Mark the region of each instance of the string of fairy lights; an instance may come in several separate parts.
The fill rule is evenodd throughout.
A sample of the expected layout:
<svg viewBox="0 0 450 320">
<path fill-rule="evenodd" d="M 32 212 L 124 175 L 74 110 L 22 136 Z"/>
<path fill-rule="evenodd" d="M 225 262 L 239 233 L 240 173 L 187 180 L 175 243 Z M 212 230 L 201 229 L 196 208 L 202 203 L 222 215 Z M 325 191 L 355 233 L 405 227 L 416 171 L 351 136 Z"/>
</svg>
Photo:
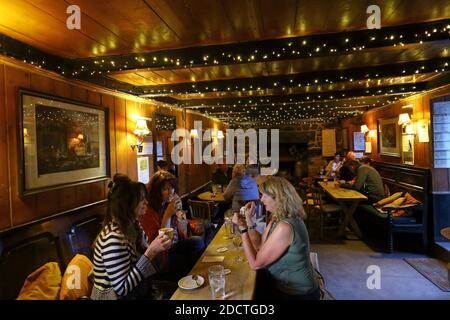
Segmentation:
<svg viewBox="0 0 450 320">
<path fill-rule="evenodd" d="M 175 107 L 190 108 L 232 124 L 249 122 L 263 126 L 270 124 L 290 124 L 309 119 L 324 121 L 359 114 L 364 111 L 353 108 L 363 105 L 370 107 L 379 106 L 425 89 L 425 83 L 413 83 L 397 85 L 379 86 L 373 84 L 364 89 L 339 90 L 290 94 L 290 88 L 303 88 L 307 91 L 315 86 L 354 82 L 364 80 L 368 83 L 384 78 L 448 72 L 450 61 L 448 54 L 442 54 L 443 58 L 386 66 L 341 70 L 335 70 L 304 74 L 298 74 L 220 81 L 210 81 L 159 86 L 137 86 L 115 80 L 107 76 L 113 73 L 127 70 L 134 71 L 183 69 L 214 66 L 303 59 L 327 56 L 335 57 L 352 53 L 362 53 L 374 48 L 404 47 L 413 44 L 433 43 L 441 46 L 444 51 L 449 49 L 445 45 L 450 39 L 450 18 L 431 22 L 383 28 L 378 30 L 364 30 L 270 40 L 257 41 L 223 45 L 217 45 L 152 52 L 69 60 L 49 55 L 5 36 L 0 36 L 0 52 L 38 67 L 55 71 L 66 77 L 83 80 L 102 85 L 108 88 L 163 102 L 170 103 Z M 203 99 L 204 94 L 225 92 L 224 97 Z M 182 94 L 195 94 L 199 96 L 194 99 L 183 100 L 174 98 Z M 380 101 L 367 103 L 360 97 L 380 97 Z M 161 120 L 160 127 L 171 127 L 170 121 Z M 335 105 L 354 97 L 354 103 Z"/>
<path fill-rule="evenodd" d="M 109 73 L 113 71 L 119 71 L 137 69 L 177 69 L 186 68 L 247 63 L 264 62 L 277 60 L 307 58 L 351 53 L 379 47 L 402 47 L 408 44 L 429 42 L 448 39 L 450 32 L 450 19 L 418 24 L 390 27 L 379 29 L 354 31 L 312 36 L 305 36 L 273 40 L 257 41 L 226 45 L 216 45 L 183 49 L 165 50 L 155 52 L 74 60 L 74 67 L 71 71 L 73 76 L 85 74 L 92 75 Z"/>
</svg>

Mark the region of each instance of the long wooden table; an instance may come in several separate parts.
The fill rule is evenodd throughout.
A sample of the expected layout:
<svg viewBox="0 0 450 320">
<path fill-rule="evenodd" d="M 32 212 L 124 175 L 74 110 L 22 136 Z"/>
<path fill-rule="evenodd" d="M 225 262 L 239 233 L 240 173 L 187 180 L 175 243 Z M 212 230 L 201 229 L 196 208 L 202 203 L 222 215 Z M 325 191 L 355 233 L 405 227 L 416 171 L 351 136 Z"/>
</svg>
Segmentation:
<svg viewBox="0 0 450 320">
<path fill-rule="evenodd" d="M 361 237 L 361 233 L 359 228 L 356 222 L 353 217 L 356 208 L 360 202 L 368 199 L 366 196 L 357 191 L 352 189 L 348 189 L 340 187 L 336 187 L 335 183 L 333 181 L 329 182 L 319 182 L 319 185 L 340 205 L 342 210 L 344 213 L 344 220 L 339 229 L 338 235 L 343 236 L 346 228 L 350 223 L 353 229 L 353 230 L 358 237 Z"/>
<path fill-rule="evenodd" d="M 206 280 L 200 288 L 189 290 L 178 288 L 171 298 L 171 300 L 211 300 L 211 295 L 208 278 L 208 269 L 211 265 L 220 264 L 231 270 L 230 274 L 226 275 L 226 294 L 225 298 L 231 300 L 252 300 L 253 298 L 256 281 L 256 271 L 251 269 L 247 261 L 242 247 L 238 250 L 233 248 L 232 240 L 225 237 L 225 228 L 224 224 L 219 230 L 216 235 L 189 274 L 194 275 L 200 275 Z M 201 262 L 205 256 L 224 256 L 223 262 Z M 217 248 L 227 247 L 229 251 L 223 252 L 217 252 Z M 237 255 L 243 257 L 243 262 L 238 262 L 234 260 Z"/>
</svg>

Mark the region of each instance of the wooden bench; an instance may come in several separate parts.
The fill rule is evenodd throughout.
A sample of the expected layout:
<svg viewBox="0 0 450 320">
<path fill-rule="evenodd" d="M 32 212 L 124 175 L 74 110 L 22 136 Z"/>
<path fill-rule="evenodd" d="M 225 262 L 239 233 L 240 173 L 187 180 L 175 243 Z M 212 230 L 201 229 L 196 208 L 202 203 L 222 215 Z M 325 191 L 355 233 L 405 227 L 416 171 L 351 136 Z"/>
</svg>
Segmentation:
<svg viewBox="0 0 450 320">
<path fill-rule="evenodd" d="M 92 250 L 91 245 L 100 230 L 101 221 L 106 210 L 106 202 L 102 201 L 78 209 L 62 213 L 21 226 L 2 231 L 0 233 L 0 299 L 15 299 L 28 275 L 35 270 L 48 262 L 57 262 L 62 273 L 72 258 L 79 252 L 92 258 Z"/>
<path fill-rule="evenodd" d="M 387 242 L 387 252 L 393 252 L 394 246 L 393 242 L 395 233 L 415 233 L 421 235 L 423 251 L 428 253 L 429 239 L 428 224 L 430 220 L 429 216 L 429 188 L 430 174 L 429 169 L 379 162 L 374 162 L 372 165 L 380 174 L 384 183 L 388 186 L 391 194 L 398 192 L 408 192 L 422 204 L 405 208 L 409 215 L 400 217 L 394 217 L 392 213 L 395 208 L 388 208 L 386 212 L 382 213 L 372 206 L 367 204 L 359 206 L 357 209 L 356 217 L 362 229 L 370 230 L 374 226 L 381 227 L 386 238 Z"/>
</svg>

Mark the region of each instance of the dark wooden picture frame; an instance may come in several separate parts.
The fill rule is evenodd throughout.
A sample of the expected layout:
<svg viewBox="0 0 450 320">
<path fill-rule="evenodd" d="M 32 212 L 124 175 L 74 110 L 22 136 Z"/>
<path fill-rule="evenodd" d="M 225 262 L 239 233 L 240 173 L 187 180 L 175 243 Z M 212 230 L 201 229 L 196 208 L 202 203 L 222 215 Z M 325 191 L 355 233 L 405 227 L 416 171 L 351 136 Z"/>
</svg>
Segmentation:
<svg viewBox="0 0 450 320">
<path fill-rule="evenodd" d="M 40 93 L 20 88 L 19 93 L 18 121 L 18 136 L 20 191 L 21 196 L 105 179 L 110 177 L 110 171 L 108 110 L 95 106 L 55 96 Z"/>
<path fill-rule="evenodd" d="M 393 118 L 389 119 L 378 119 L 378 138 L 379 154 L 382 155 L 397 157 L 401 157 L 401 130 L 398 124 L 398 118 Z"/>
</svg>

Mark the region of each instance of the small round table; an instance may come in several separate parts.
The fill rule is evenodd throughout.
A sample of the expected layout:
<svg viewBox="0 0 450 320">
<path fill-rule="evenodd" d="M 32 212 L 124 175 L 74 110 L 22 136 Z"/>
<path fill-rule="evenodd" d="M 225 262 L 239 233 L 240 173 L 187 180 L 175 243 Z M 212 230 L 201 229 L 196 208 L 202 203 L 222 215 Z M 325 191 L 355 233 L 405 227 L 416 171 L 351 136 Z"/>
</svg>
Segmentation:
<svg viewBox="0 0 450 320">
<path fill-rule="evenodd" d="M 212 192 L 208 191 L 206 192 L 204 192 L 198 195 L 198 197 L 200 200 L 209 201 L 220 202 L 224 202 L 225 200 L 223 195 L 224 194 L 220 192 L 216 193 L 215 197 L 214 198 Z"/>
<path fill-rule="evenodd" d="M 441 230 L 441 235 L 447 239 L 450 240 L 450 227 L 448 227 Z"/>
</svg>

